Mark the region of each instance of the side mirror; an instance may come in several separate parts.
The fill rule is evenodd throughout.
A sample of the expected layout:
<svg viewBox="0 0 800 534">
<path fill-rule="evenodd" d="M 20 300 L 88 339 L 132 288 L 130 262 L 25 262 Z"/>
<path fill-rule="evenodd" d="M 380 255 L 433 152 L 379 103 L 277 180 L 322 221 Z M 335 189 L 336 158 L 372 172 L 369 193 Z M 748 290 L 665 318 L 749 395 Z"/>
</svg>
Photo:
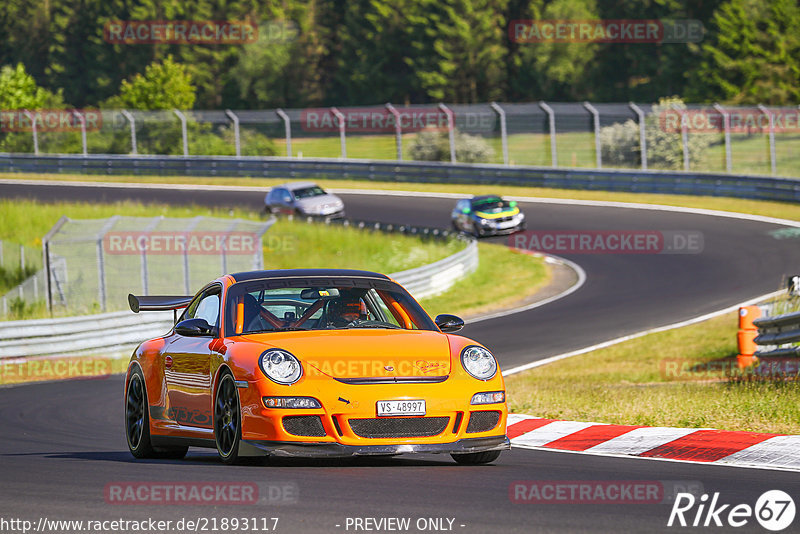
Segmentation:
<svg viewBox="0 0 800 534">
<path fill-rule="evenodd" d="M 189 337 L 210 336 L 214 334 L 214 328 L 208 324 L 206 320 L 201 318 L 194 318 L 192 319 L 187 319 L 180 322 L 175 326 L 175 332 L 180 335 Z"/>
<path fill-rule="evenodd" d="M 471 210 L 469 209 L 471 208 L 465 207 L 467 208 L 462 208 L 461 212 L 465 214 L 469 214 Z"/>
<path fill-rule="evenodd" d="M 440 314 L 435 319 L 435 323 L 440 330 L 447 333 L 461 330 L 464 326 L 464 320 L 457 316 L 448 314 Z"/>
<path fill-rule="evenodd" d="M 517 201 L 511 201 L 509 204 L 511 208 L 517 207 Z"/>
</svg>

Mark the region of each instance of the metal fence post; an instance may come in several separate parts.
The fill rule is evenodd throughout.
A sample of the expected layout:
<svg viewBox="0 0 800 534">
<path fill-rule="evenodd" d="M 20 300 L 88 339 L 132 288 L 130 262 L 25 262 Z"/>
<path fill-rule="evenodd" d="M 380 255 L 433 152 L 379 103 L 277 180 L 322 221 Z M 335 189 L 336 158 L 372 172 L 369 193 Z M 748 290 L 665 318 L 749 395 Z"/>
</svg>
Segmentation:
<svg viewBox="0 0 800 534">
<path fill-rule="evenodd" d="M 189 153 L 188 148 L 188 144 L 187 121 L 185 115 L 180 111 L 176 109 L 173 109 L 173 113 L 180 119 L 181 123 L 182 134 L 183 150 L 183 155 L 188 157 Z"/>
<path fill-rule="evenodd" d="M 74 109 L 72 113 L 80 122 L 81 136 L 82 149 L 82 153 L 85 157 L 88 153 L 87 148 L 87 140 L 86 131 L 85 116 L 81 113 Z"/>
<path fill-rule="evenodd" d="M 292 144 L 291 123 L 290 119 L 286 113 L 280 108 L 276 109 L 276 113 L 284 122 L 287 157 L 292 157 Z"/>
<path fill-rule="evenodd" d="M 596 161 L 596 168 L 602 168 L 602 159 L 601 146 L 600 131 L 599 114 L 598 110 L 587 101 L 586 100 L 583 104 L 586 109 L 593 115 L 593 125 L 595 141 Z"/>
<path fill-rule="evenodd" d="M 725 152 L 726 164 L 726 172 L 732 172 L 732 158 L 730 140 L 730 115 L 722 106 L 716 103 L 713 106 L 716 111 L 721 115 L 723 119 Z"/>
<path fill-rule="evenodd" d="M 683 153 L 683 166 L 685 171 L 690 171 L 690 161 L 688 141 L 688 127 L 687 110 L 678 110 L 680 114 L 681 118 L 681 134 Z"/>
<path fill-rule="evenodd" d="M 58 232 L 65 223 L 70 219 L 63 215 L 56 223 L 52 229 L 42 238 L 43 248 L 43 265 L 45 272 L 45 290 L 48 309 L 52 314 L 53 305 L 51 276 L 53 276 L 50 255 L 50 251 L 49 247 L 51 238 Z"/>
<path fill-rule="evenodd" d="M 645 114 L 635 103 L 629 101 L 629 107 L 637 114 L 639 125 L 639 131 L 641 166 L 642 170 L 647 170 L 648 166 L 647 159 L 646 127 Z"/>
<path fill-rule="evenodd" d="M 550 139 L 551 151 L 551 167 L 558 167 L 556 135 L 555 120 L 555 116 L 553 110 L 546 102 L 540 100 L 539 105 L 547 114 L 548 118 Z"/>
<path fill-rule="evenodd" d="M 234 135 L 235 153 L 237 157 L 241 157 L 240 136 L 239 119 L 230 109 L 226 109 L 225 114 L 232 120 L 234 128 Z"/>
<path fill-rule="evenodd" d="M 106 277 L 103 244 L 105 235 L 115 224 L 120 217 L 118 214 L 110 218 L 104 225 L 98 233 L 96 240 L 96 248 L 98 268 L 98 295 L 102 311 L 105 312 L 107 308 L 107 298 Z"/>
<path fill-rule="evenodd" d="M 191 295 L 189 258 L 188 255 L 188 246 L 185 245 L 183 257 L 184 283 L 185 295 Z M 195 229 L 194 228 L 205 218 L 202 216 L 198 216 L 193 218 L 189 226 L 185 231 L 187 234 Z"/>
<path fill-rule="evenodd" d="M 31 122 L 32 136 L 34 148 L 34 154 L 37 155 L 39 154 L 39 148 L 37 127 L 35 118 L 32 113 L 26 109 L 23 111 L 27 118 L 28 117 Z"/>
<path fill-rule="evenodd" d="M 450 159 L 451 163 L 456 163 L 457 159 L 456 155 L 455 136 L 454 113 L 443 103 L 439 103 L 438 108 L 445 113 L 448 123 L 448 131 L 450 155 Z"/>
<path fill-rule="evenodd" d="M 777 168 L 774 129 L 774 114 L 761 104 L 758 104 L 757 107 L 768 119 L 769 128 L 768 135 L 769 140 L 770 160 L 771 174 L 776 174 L 776 166 Z"/>
<path fill-rule="evenodd" d="M 491 102 L 490 105 L 494 111 L 498 114 L 500 120 L 501 138 L 501 143 L 503 155 L 503 160 L 505 165 L 509 165 L 509 159 L 507 139 L 507 128 L 505 111 L 495 102 Z"/>
<path fill-rule="evenodd" d="M 137 155 L 137 140 L 135 123 L 135 119 L 133 115 L 129 112 L 123 109 L 120 113 L 129 121 L 131 140 L 131 152 L 133 155 Z"/>
<path fill-rule="evenodd" d="M 20 269 L 24 274 L 25 268 L 25 252 L 24 245 L 20 245 Z"/>
<path fill-rule="evenodd" d="M 346 150 L 346 142 L 345 119 L 344 115 L 335 107 L 331 107 L 331 111 L 334 115 L 338 123 L 340 142 L 341 155 L 339 156 L 343 159 L 347 159 Z"/>
<path fill-rule="evenodd" d="M 401 115 L 394 106 L 390 103 L 386 103 L 385 106 L 388 111 L 392 114 L 395 120 L 395 125 L 396 145 L 397 155 L 396 157 L 398 161 L 403 161 L 402 148 L 402 134 Z"/>
</svg>

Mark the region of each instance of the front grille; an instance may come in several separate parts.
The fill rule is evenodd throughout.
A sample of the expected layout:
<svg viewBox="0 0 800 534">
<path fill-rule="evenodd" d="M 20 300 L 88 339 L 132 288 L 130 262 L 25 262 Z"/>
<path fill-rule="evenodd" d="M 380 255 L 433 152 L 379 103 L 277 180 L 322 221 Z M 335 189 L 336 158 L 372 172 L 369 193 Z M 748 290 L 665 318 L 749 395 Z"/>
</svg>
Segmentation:
<svg viewBox="0 0 800 534">
<path fill-rule="evenodd" d="M 349 420 L 350 427 L 356 435 L 366 438 L 389 438 L 412 437 L 428 437 L 438 435 L 446 429 L 450 417 L 392 417 L 390 418 L 375 418 L 353 419 Z"/>
<path fill-rule="evenodd" d="M 324 437 L 326 433 L 319 416 L 315 415 L 309 416 L 287 416 L 282 419 L 284 429 L 289 433 L 297 436 Z"/>
<path fill-rule="evenodd" d="M 498 424 L 500 417 L 500 411 L 478 411 L 471 413 L 467 427 L 466 432 L 471 433 L 483 432 L 491 430 Z"/>
</svg>

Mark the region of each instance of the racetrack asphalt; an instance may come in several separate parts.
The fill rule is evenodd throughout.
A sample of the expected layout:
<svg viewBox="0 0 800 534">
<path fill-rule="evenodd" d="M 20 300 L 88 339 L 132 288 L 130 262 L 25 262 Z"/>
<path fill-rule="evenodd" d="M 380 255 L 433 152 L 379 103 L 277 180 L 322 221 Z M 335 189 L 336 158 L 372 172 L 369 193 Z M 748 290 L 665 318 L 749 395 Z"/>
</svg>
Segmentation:
<svg viewBox="0 0 800 534">
<path fill-rule="evenodd" d="M 761 492 L 777 488 L 800 497 L 800 478 L 798 474 L 636 459 L 613 458 L 535 450 L 506 451 L 494 466 L 459 467 L 445 457 L 374 459 L 349 462 L 288 460 L 272 461 L 262 466 L 223 467 L 213 452 L 193 448 L 185 461 L 134 461 L 126 449 L 122 425 L 122 378 L 112 378 L 49 383 L 0 389 L 0 456 L 2 460 L 0 518 L 82 519 L 279 516 L 278 532 L 354 532 L 345 528 L 347 517 L 454 517 L 454 530 L 465 532 L 609 532 L 664 532 L 671 507 L 666 504 L 547 504 L 513 503 L 508 492 L 513 481 L 637 480 L 699 482 L 707 493 L 719 492 L 722 503 L 754 505 Z M 721 309 L 780 288 L 784 275 L 795 274 L 800 265 L 800 247 L 792 240 L 777 240 L 768 234 L 779 225 L 676 212 L 540 203 L 521 203 L 532 230 L 663 230 L 703 232 L 704 250 L 699 254 L 673 255 L 564 254 L 587 272 L 587 282 L 579 291 L 540 308 L 467 326 L 462 333 L 489 345 L 505 368 Z M 123 481 L 227 481 L 290 484 L 297 489 L 297 501 L 286 505 L 225 506 L 111 505 L 103 500 L 106 484 Z M 261 208 L 263 196 L 249 192 L 230 192 L 0 184 L 0 196 L 102 202 L 121 200 Z M 342 194 L 350 217 L 447 228 L 454 199 Z M 744 530 L 761 529 L 752 518 Z"/>
</svg>

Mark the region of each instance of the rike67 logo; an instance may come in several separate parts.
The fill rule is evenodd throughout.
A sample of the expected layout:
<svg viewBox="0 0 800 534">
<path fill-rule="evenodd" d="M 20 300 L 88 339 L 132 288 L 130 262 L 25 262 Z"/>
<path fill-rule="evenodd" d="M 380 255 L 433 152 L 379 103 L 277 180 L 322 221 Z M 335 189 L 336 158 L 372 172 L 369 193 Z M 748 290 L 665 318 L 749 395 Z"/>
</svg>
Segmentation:
<svg viewBox="0 0 800 534">
<path fill-rule="evenodd" d="M 704 494 L 697 498 L 689 493 L 679 493 L 674 501 L 667 526 L 695 527 L 724 526 L 737 528 L 750 524 L 754 518 L 763 528 L 772 531 L 782 531 L 792 524 L 796 513 L 796 508 L 793 499 L 786 493 L 780 490 L 771 490 L 762 494 L 757 500 L 754 507 L 747 504 L 723 504 L 719 502 L 720 493 L 716 491 L 710 499 L 708 494 Z"/>
</svg>

